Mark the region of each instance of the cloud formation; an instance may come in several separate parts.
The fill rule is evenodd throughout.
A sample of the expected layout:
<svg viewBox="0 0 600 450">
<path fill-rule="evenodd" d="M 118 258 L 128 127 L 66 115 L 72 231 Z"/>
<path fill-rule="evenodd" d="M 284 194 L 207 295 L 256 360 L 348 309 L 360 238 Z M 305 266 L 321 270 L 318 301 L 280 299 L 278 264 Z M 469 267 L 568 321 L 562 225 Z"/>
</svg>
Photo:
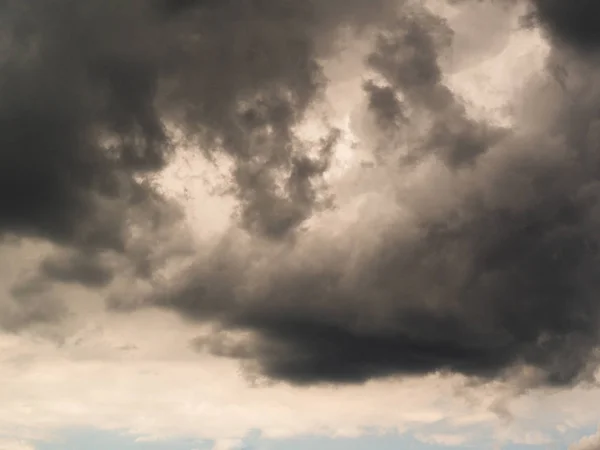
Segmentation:
<svg viewBox="0 0 600 450">
<path fill-rule="evenodd" d="M 598 119 L 586 105 L 595 104 L 594 86 L 581 86 L 579 92 L 553 90 L 551 84 L 534 86 L 527 103 L 552 102 L 554 113 L 540 122 L 526 117 L 510 131 L 471 118 L 461 100 L 445 85 L 438 60 L 451 35 L 442 20 L 425 11 L 411 9 L 378 35 L 367 63 L 383 80 L 383 85 L 365 84 L 370 106 L 380 124 L 394 122 L 401 132 L 419 130 L 408 151 L 416 153 L 418 164 L 411 169 L 385 166 L 378 174 L 411 178 L 417 172 L 431 170 L 432 177 L 407 187 L 396 181 L 379 184 L 392 194 L 375 199 L 388 216 L 363 209 L 358 216 L 365 225 L 353 224 L 331 236 L 307 236 L 305 246 L 272 250 L 252 246 L 246 251 L 234 237 L 200 262 L 178 288 L 155 301 L 195 319 L 213 321 L 227 330 L 251 331 L 255 340 L 241 342 L 213 337 L 212 352 L 244 359 L 268 377 L 299 383 L 365 381 L 371 377 L 449 371 L 485 378 L 504 376 L 513 368 L 524 365 L 536 369 L 537 383 L 563 385 L 589 379 L 595 363 L 599 309 L 594 295 L 597 289 L 596 182 L 594 140 L 590 135 Z M 595 70 L 577 62 L 572 70 Z M 573 101 L 573 96 L 587 96 L 585 104 Z"/>
<path fill-rule="evenodd" d="M 122 210 L 103 222 L 103 200 L 124 200 L 122 208 L 141 202 L 153 191 L 138 180 L 143 174 L 163 168 L 175 144 L 168 127 L 184 130 L 186 139 L 201 141 L 204 152 L 222 151 L 236 160 L 236 188 L 244 206 L 244 220 L 268 234 L 284 232 L 304 216 L 301 203 L 312 202 L 309 181 L 327 166 L 328 139 L 324 144 L 322 160 L 311 162 L 304 155 L 293 129 L 320 90 L 323 82 L 318 61 L 318 46 L 326 44 L 333 27 L 354 23 L 357 27 L 371 15 L 382 14 L 385 0 L 372 7 L 363 1 L 314 3 L 259 1 L 242 2 L 160 1 L 138 0 L 129 3 L 96 1 L 75 4 L 66 0 L 36 1 L 24 5 L 14 1 L 3 2 L 2 110 L 0 114 L 2 146 L 2 214 L 0 224 L 2 231 L 40 236 L 71 245 L 121 249 L 125 236 Z M 281 197 L 274 198 L 276 170 L 287 173 Z M 267 221 L 268 209 L 272 210 L 272 224 L 258 222 Z M 260 217 L 251 211 L 261 207 Z"/>
<path fill-rule="evenodd" d="M 122 254 L 135 264 L 134 274 L 151 278 L 164 253 L 151 259 L 155 238 L 178 218 L 151 179 L 184 143 L 211 158 L 232 161 L 230 191 L 238 201 L 237 225 L 214 248 L 198 255 L 192 267 L 141 300 L 111 297 L 110 307 L 129 310 L 142 304 L 172 309 L 191 320 L 213 323 L 218 331 L 193 341 L 197 347 L 244 361 L 250 371 L 291 383 L 358 382 L 381 376 L 455 372 L 485 379 L 503 377 L 524 366 L 535 369 L 537 384 L 566 385 L 590 379 L 596 367 L 600 308 L 598 302 L 598 163 L 597 66 L 587 55 L 596 46 L 591 3 L 530 1 L 537 20 L 551 37 L 551 60 L 566 69 L 560 86 L 544 73 L 533 79 L 510 128 L 473 116 L 466 102 L 452 90 L 443 70 L 443 57 L 451 50 L 453 30 L 445 20 L 413 2 L 374 0 L 131 1 L 3 2 L 0 13 L 4 22 L 0 118 L 0 232 L 47 238 L 73 252 L 45 260 L 39 269 L 45 278 L 105 288 L 115 275 L 100 262 L 105 250 Z M 323 64 L 338 51 L 348 30 L 371 42 L 363 84 L 374 147 L 378 164 L 352 176 L 352 194 L 332 208 L 327 202 L 326 175 L 343 131 L 325 123 L 326 132 L 314 141 L 306 138 L 300 127 L 323 103 L 327 85 Z"/>
<path fill-rule="evenodd" d="M 570 446 L 569 445 L 569 450 L 596 450 L 600 448 L 600 432 L 593 435 L 585 437 Z"/>
<path fill-rule="evenodd" d="M 300 140 L 295 129 L 325 84 L 318 59 L 331 43 L 336 27 L 351 26 L 360 29 L 393 5 L 391 1 L 381 0 L 372 9 L 364 0 L 299 3 L 272 1 L 225 2 L 136 0 L 132 2 L 54 0 L 50 2 L 2 2 L 0 140 L 0 235 L 45 239 L 76 254 L 77 266 L 45 261 L 40 268 L 42 277 L 100 285 L 115 277 L 108 266 L 98 271 L 91 267 L 108 253 L 131 260 L 139 277 L 154 274 L 148 260 L 162 229 L 174 225 L 179 218 L 175 205 L 169 204 L 151 178 L 170 162 L 174 149 L 185 143 L 212 158 L 222 154 L 234 161 L 232 191 L 239 200 L 241 225 L 268 238 L 284 238 L 311 215 L 321 198 L 313 182 L 328 168 L 331 150 L 338 134 L 333 128 L 313 146 Z M 316 157 L 308 156 L 316 147 Z"/>
</svg>

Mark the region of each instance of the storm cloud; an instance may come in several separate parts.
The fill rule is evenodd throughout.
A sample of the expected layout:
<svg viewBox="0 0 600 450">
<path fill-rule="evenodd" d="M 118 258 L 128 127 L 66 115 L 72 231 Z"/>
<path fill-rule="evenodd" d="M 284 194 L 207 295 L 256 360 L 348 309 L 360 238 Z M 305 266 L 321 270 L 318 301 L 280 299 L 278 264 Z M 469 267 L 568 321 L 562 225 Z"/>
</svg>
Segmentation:
<svg viewBox="0 0 600 450">
<path fill-rule="evenodd" d="M 583 84 L 563 89 L 541 74 L 522 103 L 523 111 L 512 129 L 502 129 L 471 117 L 462 101 L 444 82 L 439 61 L 453 34 L 442 20 L 423 10 L 407 8 L 394 24 L 383 27 L 366 62 L 381 78 L 365 85 L 368 105 L 384 135 L 391 125 L 401 133 L 420 129 L 409 167 L 401 158 L 394 166 L 375 169 L 374 177 L 392 177 L 392 181 L 380 185 L 392 194 L 365 196 L 365 201 L 379 204 L 370 208 L 363 204 L 354 223 L 325 236 L 308 233 L 304 243 L 286 249 L 255 247 L 231 236 L 171 289 L 151 301 L 176 310 L 192 319 L 217 323 L 221 330 L 216 341 L 203 337 L 196 344 L 217 354 L 240 358 L 267 377 L 298 383 L 361 382 L 374 377 L 399 374 L 414 375 L 435 372 L 456 372 L 485 379 L 507 376 L 515 368 L 526 366 L 536 370 L 537 384 L 563 385 L 588 380 L 597 362 L 598 320 L 597 158 L 595 137 L 597 95 L 592 76 L 597 69 L 583 61 L 567 63 Z M 432 176 L 407 188 L 398 178 L 429 170 Z M 552 104 L 553 112 L 539 118 L 535 105 Z M 235 339 L 236 331 L 250 332 L 254 339 L 242 343 Z"/>
<path fill-rule="evenodd" d="M 600 43 L 600 32 L 598 29 L 598 21 L 597 17 L 600 12 L 600 7 L 596 2 L 583 0 L 568 2 L 562 2 L 559 0 L 531 0 L 535 7 L 533 15 L 542 22 L 557 40 L 572 46 L 581 50 L 588 51 L 594 50 Z"/>
<path fill-rule="evenodd" d="M 416 3 L 390 0 L 99 1 L 2 2 L 0 16 L 3 23 L 0 92 L 0 233 L 47 239 L 69 250 L 44 261 L 38 270 L 45 279 L 105 289 L 115 276 L 101 258 L 109 251 L 124 255 L 135 267 L 134 274 L 150 278 L 167 254 L 151 253 L 162 230 L 180 217 L 151 180 L 184 144 L 210 159 L 225 158 L 233 163 L 229 190 L 237 202 L 236 225 L 213 247 L 196 256 L 191 268 L 156 286 L 145 298 L 111 296 L 108 305 L 117 311 L 156 306 L 179 312 L 185 319 L 214 325 L 216 331 L 193 342 L 198 349 L 238 359 L 253 373 L 298 384 L 362 382 L 375 377 L 450 372 L 486 379 L 506 378 L 515 368 L 534 368 L 538 384 L 567 385 L 588 380 L 596 367 L 600 323 L 598 241 L 600 183 L 597 67 L 593 55 L 597 45 L 592 2 L 530 1 L 535 21 L 549 38 L 550 60 L 566 68 L 562 86 L 544 72 L 533 78 L 508 127 L 474 116 L 444 75 L 444 57 L 452 48 L 453 30 L 445 20 Z M 338 52 L 348 31 L 369 42 L 362 94 L 375 125 L 370 130 L 378 163 L 354 175 L 350 194 L 330 206 L 326 177 L 343 132 L 330 125 L 318 139 L 308 141 L 299 127 L 324 101 L 328 82 L 323 65 Z M 29 298 L 24 287 L 16 297 Z"/>
<path fill-rule="evenodd" d="M 381 0 L 373 9 L 364 1 L 295 2 L 265 1 L 235 2 L 136 0 L 132 2 L 51 0 L 27 2 L 6 1 L 0 7 L 2 25 L 0 71 L 0 235 L 45 239 L 87 258 L 108 250 L 140 262 L 141 228 L 148 247 L 157 239 L 156 231 L 177 222 L 176 205 L 169 205 L 151 178 L 171 161 L 174 149 L 184 144 L 214 159 L 217 154 L 233 159 L 235 168 L 231 190 L 240 199 L 239 223 L 257 233 L 272 238 L 283 238 L 310 216 L 320 199 L 312 182 L 328 168 L 332 145 L 339 135 L 333 128 L 313 146 L 299 140 L 295 128 L 324 86 L 319 59 L 333 43 L 336 27 L 352 26 L 360 30 L 393 6 L 391 1 Z M 41 272 L 56 275 L 59 281 L 76 276 L 42 265 Z M 89 285 L 89 276 L 80 281 Z"/>
</svg>

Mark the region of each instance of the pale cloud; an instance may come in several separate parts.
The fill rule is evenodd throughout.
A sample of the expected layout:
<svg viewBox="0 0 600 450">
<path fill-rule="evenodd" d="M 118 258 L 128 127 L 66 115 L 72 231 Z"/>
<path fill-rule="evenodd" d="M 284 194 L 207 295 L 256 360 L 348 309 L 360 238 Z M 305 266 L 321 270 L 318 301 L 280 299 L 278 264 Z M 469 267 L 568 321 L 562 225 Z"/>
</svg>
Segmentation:
<svg viewBox="0 0 600 450">
<path fill-rule="evenodd" d="M 464 444 L 469 441 L 469 437 L 464 435 L 452 434 L 440 434 L 422 435 L 420 434 L 416 436 L 419 441 L 426 443 L 438 445 L 449 446 L 458 446 Z"/>
<path fill-rule="evenodd" d="M 0 449 L 5 450 L 35 450 L 32 445 L 22 440 L 17 440 L 8 438 L 4 438 L 0 437 Z"/>
<path fill-rule="evenodd" d="M 217 441 L 213 446 L 211 450 L 237 450 L 243 447 L 243 441 L 239 439 L 225 439 Z"/>
<path fill-rule="evenodd" d="M 569 450 L 600 450 L 600 430 L 593 435 L 585 437 L 580 440 L 569 447 Z"/>
<path fill-rule="evenodd" d="M 367 427 L 398 429 L 435 423 L 445 417 L 451 409 L 457 415 L 480 416 L 479 420 L 491 420 L 491 414 L 462 407 L 460 399 L 449 400 L 452 387 L 435 378 L 398 383 L 382 382 L 361 386 L 333 389 L 324 388 L 298 389 L 283 385 L 251 387 L 239 373 L 237 365 L 230 361 L 198 355 L 186 349 L 188 340 L 201 330 L 183 326 L 176 318 L 163 314 L 148 313 L 126 320 L 97 318 L 95 329 L 82 330 L 59 349 L 33 339 L 11 337 L 3 339 L 3 361 L 0 378 L 4 387 L 0 394 L 3 407 L 0 417 L 0 430 L 52 431 L 72 427 L 125 428 L 133 433 L 157 437 L 190 436 L 219 440 L 240 438 L 252 429 L 261 429 L 266 437 L 282 438 L 314 433 L 342 436 L 358 435 Z M 410 404 L 410 408 L 398 410 L 397 404 Z M 130 346 L 124 349 L 117 346 L 126 343 Z"/>
<path fill-rule="evenodd" d="M 215 440 L 225 450 L 252 430 L 259 429 L 264 437 L 282 439 L 314 434 L 336 437 L 356 437 L 370 430 L 389 431 L 415 431 L 423 441 L 449 445 L 459 445 L 487 437 L 498 441 L 536 444 L 549 442 L 539 430 L 551 430 L 562 425 L 565 431 L 590 425 L 600 419 L 593 407 L 600 403 L 600 390 L 572 390 L 552 395 L 531 393 L 507 401 L 513 420 L 506 424 L 490 410 L 494 400 L 506 394 L 501 385 L 465 388 L 462 379 L 432 376 L 401 381 L 385 380 L 355 386 L 296 388 L 284 384 L 251 386 L 233 361 L 196 354 L 187 343 L 203 330 L 166 313 L 148 311 L 125 317 L 96 314 L 90 324 L 57 346 L 35 337 L 3 335 L 1 339 L 0 384 L 0 433 L 18 439 L 50 438 L 61 430 L 78 427 L 120 430 L 151 439 L 190 437 Z"/>
</svg>

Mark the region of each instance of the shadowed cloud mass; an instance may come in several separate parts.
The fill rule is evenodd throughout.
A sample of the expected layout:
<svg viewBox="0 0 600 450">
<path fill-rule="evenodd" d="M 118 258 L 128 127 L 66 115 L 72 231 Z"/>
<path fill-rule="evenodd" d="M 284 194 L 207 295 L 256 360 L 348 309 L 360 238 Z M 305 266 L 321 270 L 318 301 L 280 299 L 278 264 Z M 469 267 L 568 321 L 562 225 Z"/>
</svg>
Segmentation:
<svg viewBox="0 0 600 450">
<path fill-rule="evenodd" d="M 360 382 L 379 376 L 455 372 L 485 379 L 509 376 L 514 368 L 534 368 L 536 384 L 566 385 L 590 380 L 597 363 L 599 316 L 598 230 L 600 184 L 597 45 L 595 3 L 530 0 L 531 16 L 549 38 L 549 62 L 564 67 L 562 84 L 543 73 L 532 77 L 509 125 L 501 126 L 473 115 L 445 77 L 443 59 L 452 49 L 453 28 L 443 19 L 418 3 L 388 0 L 103 1 L 34 0 L 1 2 L 0 139 L 0 233 L 47 239 L 68 249 L 41 263 L 39 278 L 100 288 L 109 286 L 115 275 L 102 261 L 108 251 L 123 256 L 135 267 L 135 276 L 152 278 L 157 262 L 149 255 L 161 231 L 177 222 L 180 215 L 151 180 L 183 145 L 209 157 L 232 161 L 230 192 L 238 200 L 237 225 L 215 245 L 200 252 L 189 269 L 156 287 L 150 295 L 110 296 L 109 307 L 120 311 L 152 306 L 175 310 L 187 319 L 214 324 L 215 332 L 193 341 L 198 349 L 241 360 L 250 372 L 293 383 Z M 331 205 L 326 178 L 343 131 L 325 123 L 326 133 L 310 142 L 299 128 L 325 101 L 325 63 L 343 46 L 348 34 L 370 41 L 362 93 L 368 105 L 360 118 L 376 124 L 368 132 L 376 164 L 353 175 L 352 187 Z M 16 301 L 27 302 L 29 288 L 14 289 Z M 467 1 L 452 2 L 469 9 Z"/>
</svg>

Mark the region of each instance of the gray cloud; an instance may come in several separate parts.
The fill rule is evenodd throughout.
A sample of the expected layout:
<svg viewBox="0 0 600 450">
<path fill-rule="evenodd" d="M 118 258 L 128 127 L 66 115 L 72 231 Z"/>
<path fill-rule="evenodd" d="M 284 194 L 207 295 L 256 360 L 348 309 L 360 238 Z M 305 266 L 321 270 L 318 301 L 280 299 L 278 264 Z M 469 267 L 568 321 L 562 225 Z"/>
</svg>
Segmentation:
<svg viewBox="0 0 600 450">
<path fill-rule="evenodd" d="M 460 99 L 445 85 L 437 59 L 450 35 L 442 22 L 428 13 L 407 11 L 392 28 L 384 28 L 367 63 L 381 75 L 386 85 L 365 84 L 369 107 L 380 118 L 395 118 L 404 106 L 410 119 L 426 122 L 413 169 L 387 167 L 378 172 L 404 178 L 435 160 L 443 164 L 434 177 L 408 190 L 382 181 L 382 189 L 397 189 L 379 209 L 400 208 L 405 214 L 387 211 L 388 219 L 370 219 L 367 208 L 359 214 L 360 220 L 332 238 L 307 235 L 306 241 L 276 250 L 258 247 L 247 252 L 231 236 L 174 285 L 150 299 L 150 304 L 175 309 L 189 319 L 218 323 L 224 330 L 250 332 L 254 338 L 242 344 L 219 337 L 212 341 L 203 339 L 196 344 L 215 353 L 257 363 L 255 369 L 267 377 L 302 384 L 326 382 L 361 382 L 371 378 L 396 374 L 417 375 L 433 372 L 456 372 L 484 379 L 508 376 L 515 367 L 528 366 L 537 369 L 540 384 L 562 386 L 588 380 L 597 364 L 599 312 L 598 293 L 598 221 L 597 90 L 593 80 L 598 68 L 585 62 L 564 62 L 579 74 L 577 89 L 555 90 L 541 78 L 532 84 L 513 130 L 500 130 L 470 117 Z M 551 113 L 537 114 L 551 104 Z"/>
<path fill-rule="evenodd" d="M 396 127 L 402 124 L 406 119 L 403 109 L 403 105 L 397 97 L 396 91 L 391 86 L 379 86 L 371 81 L 367 81 L 364 86 L 364 90 L 367 95 L 369 101 L 368 105 L 370 110 L 375 116 L 377 124 L 383 129 L 390 127 Z"/>
<path fill-rule="evenodd" d="M 177 217 L 152 184 L 144 180 L 166 166 L 180 140 L 171 133 L 176 127 L 186 142 L 213 158 L 217 153 L 232 158 L 235 166 L 233 191 L 240 200 L 240 223 L 251 231 L 273 238 L 288 236 L 320 203 L 318 180 L 327 168 L 337 130 L 322 138 L 316 157 L 308 157 L 309 145 L 298 138 L 295 128 L 325 86 L 318 59 L 331 49 L 336 29 L 348 25 L 360 29 L 392 7 L 392 1 L 379 0 L 374 4 L 365 0 L 313 2 L 271 1 L 256 0 L 241 2 L 138 0 L 130 2 L 95 0 L 80 2 L 61 0 L 22 2 L 8 0 L 0 5 L 2 28 L 0 44 L 0 234 L 42 238 L 95 259 L 94 252 L 109 250 L 134 258 L 136 265 L 144 251 L 132 242 L 132 222 L 153 220 L 158 226 L 146 228 L 148 243 L 159 225 L 170 225 Z M 42 271 L 64 282 L 66 272 L 45 264 Z"/>
<path fill-rule="evenodd" d="M 91 257 L 83 254 L 75 254 L 71 255 L 55 255 L 45 260 L 41 265 L 41 270 L 44 275 L 51 279 L 67 283 L 76 283 L 92 287 L 102 287 L 108 285 L 114 276 L 113 272 L 109 266 L 101 261 L 99 257 L 95 255 Z"/>
<path fill-rule="evenodd" d="M 3 36 L 0 129 L 2 169 L 0 195 L 1 212 L 0 223 L 1 230 L 47 237 L 59 242 L 119 247 L 119 225 L 97 227 L 92 223 L 86 233 L 80 233 L 83 224 L 93 214 L 95 194 L 111 197 L 126 194 L 123 189 L 134 184 L 132 175 L 162 165 L 166 136 L 152 106 L 152 93 L 155 81 L 144 55 L 136 45 L 143 38 L 136 24 L 125 26 L 136 12 L 134 6 L 99 5 L 94 2 L 79 4 L 61 1 L 20 3 L 8 1 L 2 3 Z M 106 26 L 115 28 L 114 39 L 102 39 Z"/>
<path fill-rule="evenodd" d="M 600 42 L 600 33 L 598 29 L 598 16 L 600 6 L 595 1 L 577 0 L 567 2 L 559 0 L 499 0 L 496 5 L 510 8 L 516 5 L 526 4 L 530 9 L 524 18 L 526 24 L 533 26 L 541 26 L 555 45 L 566 45 L 588 53 L 595 50 Z M 473 4 L 473 0 L 450 0 L 450 4 Z M 476 2 L 481 4 L 497 2 L 496 0 L 474 0 Z"/>
<path fill-rule="evenodd" d="M 223 2 L 205 9 L 203 2 L 195 3 L 199 8 L 191 11 L 191 16 L 176 25 L 182 41 L 177 42 L 175 61 L 167 80 L 170 89 L 165 96 L 166 109 L 175 108 L 176 120 L 207 149 L 219 148 L 235 161 L 233 192 L 240 198 L 240 220 L 245 227 L 264 236 L 274 238 L 286 236 L 312 214 L 320 199 L 315 190 L 320 177 L 328 167 L 332 146 L 338 133 L 335 129 L 318 144 L 316 157 L 308 159 L 308 144 L 300 139 L 295 129 L 305 116 L 308 109 L 321 97 L 326 81 L 321 70 L 320 59 L 335 47 L 335 31 L 350 25 L 359 30 L 391 9 L 394 1 L 380 0 L 374 4 L 361 0 L 346 2 L 330 0 L 323 2 L 267 1 Z M 200 28 L 202 39 L 196 39 Z"/>
<path fill-rule="evenodd" d="M 0 233 L 43 237 L 68 248 L 74 257 L 55 256 L 41 264 L 41 274 L 50 279 L 102 287 L 114 276 L 95 259 L 105 249 L 123 254 L 135 264 L 135 275 L 149 278 L 170 253 L 154 251 L 155 238 L 178 217 L 151 184 L 138 180 L 163 168 L 177 145 L 169 127 L 176 127 L 188 144 L 209 156 L 225 156 L 234 162 L 232 191 L 239 201 L 239 224 L 252 234 L 243 238 L 232 232 L 211 252 L 199 256 L 194 266 L 171 285 L 157 286 L 145 305 L 174 309 L 188 319 L 219 324 L 219 334 L 195 341 L 196 347 L 244 360 L 266 376 L 296 383 L 361 382 L 379 376 L 450 371 L 487 379 L 505 376 L 515 365 L 537 367 L 542 384 L 564 385 L 584 380 L 596 364 L 598 341 L 598 162 L 597 67 L 586 59 L 564 62 L 560 50 L 552 55 L 570 69 L 561 92 L 536 84 L 523 102 L 529 109 L 512 130 L 503 130 L 470 116 L 462 100 L 447 85 L 438 60 L 451 43 L 452 32 L 442 20 L 416 7 L 399 8 L 401 2 L 374 0 L 121 1 L 34 0 L 28 3 L 8 1 L 0 5 L 2 19 L 0 94 Z M 305 142 L 297 128 L 321 99 L 326 84 L 321 61 L 335 51 L 341 29 L 368 30 L 377 34 L 366 64 L 378 81 L 365 82 L 365 95 L 382 137 L 410 132 L 411 163 L 374 167 L 371 182 L 380 188 L 379 203 L 365 206 L 355 223 L 331 236 L 299 229 L 323 205 L 322 177 L 328 168 L 339 131 L 330 130 L 317 145 Z M 580 31 L 571 25 L 586 7 L 536 2 L 538 18 L 557 41 L 589 51 L 596 43 L 588 21 Z M 41 302 L 39 285 L 13 289 L 25 322 L 61 316 L 62 312 Z M 434 164 L 433 177 L 407 187 L 401 181 Z M 139 298 L 123 300 L 114 296 L 108 305 L 115 308 L 139 307 Z M 227 335 L 248 331 L 253 339 L 241 343 Z M 143 223 L 143 238 L 133 236 Z"/>
<path fill-rule="evenodd" d="M 596 49 L 600 43 L 600 31 L 598 27 L 598 16 L 600 13 L 600 5 L 593 1 L 579 0 L 570 2 L 566 2 L 558 0 L 530 0 L 535 8 L 532 15 L 541 22 L 553 36 L 556 40 L 586 51 Z"/>
<path fill-rule="evenodd" d="M 393 25 L 378 35 L 374 50 L 368 57 L 368 64 L 388 82 L 387 89 L 396 96 L 401 96 L 414 119 L 405 122 L 405 126 L 415 126 L 415 122 L 424 121 L 428 122 L 426 136 L 420 144 L 414 148 L 410 160 L 417 160 L 435 151 L 451 165 L 458 166 L 471 162 L 504 134 L 501 130 L 493 127 L 484 122 L 479 122 L 469 117 L 462 101 L 445 84 L 439 62 L 440 56 L 452 43 L 452 31 L 443 20 L 427 12 L 417 11 L 402 16 Z M 377 116 L 389 115 L 389 105 L 379 102 Z M 378 105 L 373 102 L 373 91 L 371 87 L 371 107 Z"/>
<path fill-rule="evenodd" d="M 55 296 L 51 290 L 51 287 L 43 277 L 35 277 L 23 280 L 12 287 L 11 292 L 13 298 L 12 302 L 3 301 L 0 305 L 1 318 L 0 321 L 0 328 L 10 332 L 19 332 L 26 328 L 37 325 L 55 324 L 65 318 L 68 314 L 68 310 L 63 301 Z"/>
</svg>

